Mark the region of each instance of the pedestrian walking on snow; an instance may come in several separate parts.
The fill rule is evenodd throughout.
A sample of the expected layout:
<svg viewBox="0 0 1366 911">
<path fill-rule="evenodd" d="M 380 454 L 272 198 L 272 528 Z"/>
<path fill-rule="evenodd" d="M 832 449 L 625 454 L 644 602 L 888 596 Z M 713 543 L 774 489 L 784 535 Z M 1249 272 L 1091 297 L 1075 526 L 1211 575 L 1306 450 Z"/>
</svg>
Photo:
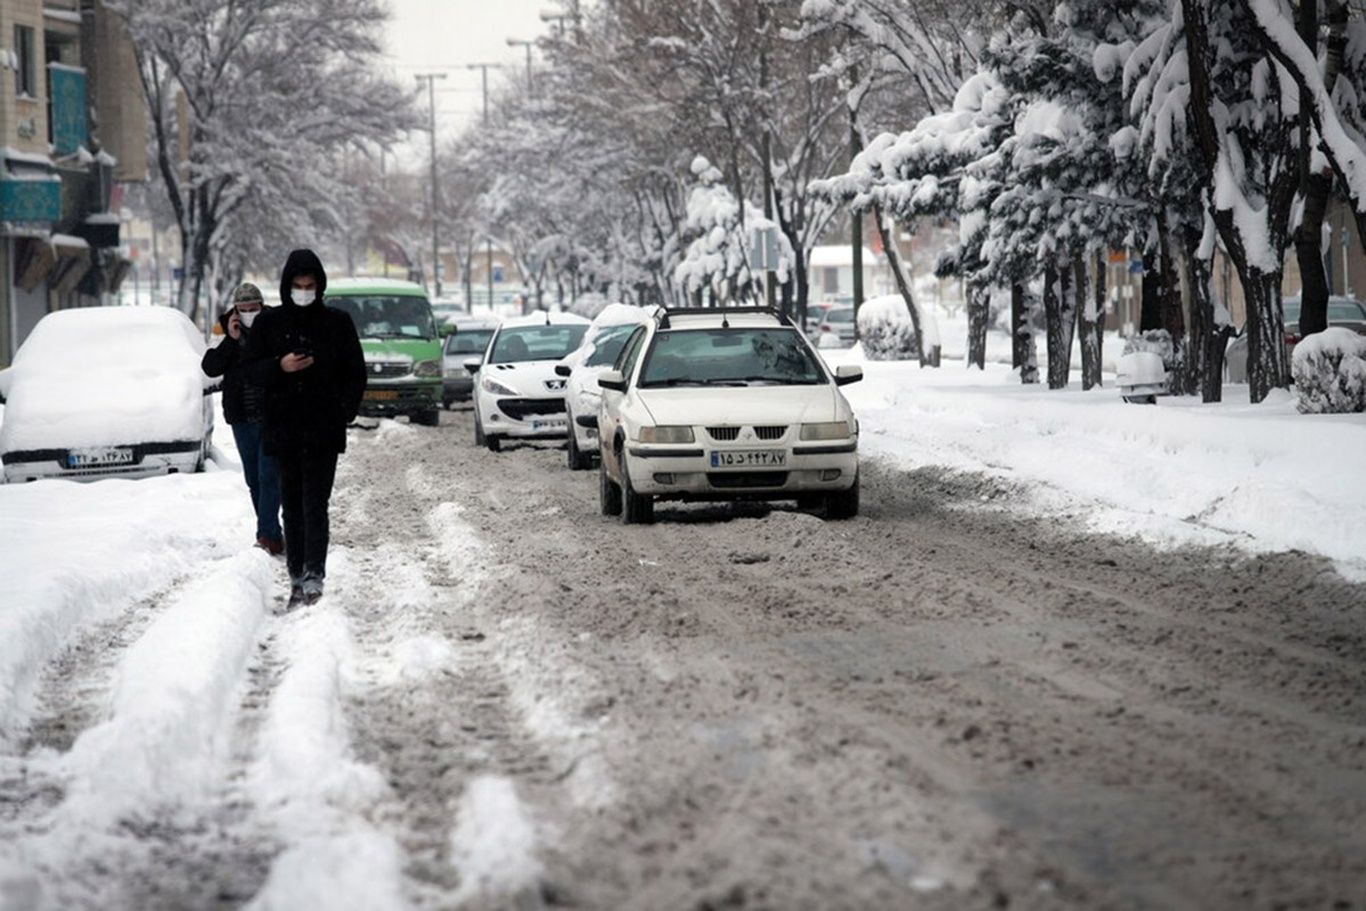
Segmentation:
<svg viewBox="0 0 1366 911">
<path fill-rule="evenodd" d="M 223 405 L 224 418 L 232 429 L 256 517 L 256 545 L 274 556 L 285 552 L 280 519 L 281 503 L 277 464 L 274 457 L 266 453 L 262 445 L 264 391 L 260 386 L 247 382 L 243 370 L 247 340 L 263 308 L 263 296 L 256 284 L 244 283 L 237 288 L 233 297 L 233 305 L 219 320 L 224 334 L 218 345 L 206 351 L 201 362 L 202 371 L 209 377 L 222 377 Z"/>
<path fill-rule="evenodd" d="M 263 446 L 279 463 L 287 564 L 290 578 L 290 606 L 315 603 L 323 594 L 329 536 L 329 502 L 339 455 L 346 450 L 346 426 L 356 418 L 366 383 L 365 361 L 351 316 L 324 304 L 327 279 L 322 263 L 310 249 L 291 251 L 283 268 L 280 287 L 282 306 L 263 311 L 247 339 L 247 378 L 265 389 Z"/>
</svg>

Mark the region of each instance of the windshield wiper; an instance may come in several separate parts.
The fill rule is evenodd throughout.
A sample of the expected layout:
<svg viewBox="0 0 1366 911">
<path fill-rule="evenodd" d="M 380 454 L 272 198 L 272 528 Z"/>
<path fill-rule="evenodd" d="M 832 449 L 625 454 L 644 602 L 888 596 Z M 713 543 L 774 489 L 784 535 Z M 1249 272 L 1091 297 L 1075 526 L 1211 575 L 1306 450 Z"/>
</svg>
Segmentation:
<svg viewBox="0 0 1366 911">
<path fill-rule="evenodd" d="M 704 386 L 710 384 L 706 381 L 689 378 L 676 377 L 667 379 L 648 381 L 639 383 L 640 388 L 672 387 L 681 386 Z"/>
<path fill-rule="evenodd" d="M 790 377 L 786 378 L 763 375 L 752 375 L 735 379 L 737 383 L 745 385 L 757 384 L 780 385 L 808 385 L 815 384 L 814 380 L 803 378 L 796 378 Z"/>
</svg>

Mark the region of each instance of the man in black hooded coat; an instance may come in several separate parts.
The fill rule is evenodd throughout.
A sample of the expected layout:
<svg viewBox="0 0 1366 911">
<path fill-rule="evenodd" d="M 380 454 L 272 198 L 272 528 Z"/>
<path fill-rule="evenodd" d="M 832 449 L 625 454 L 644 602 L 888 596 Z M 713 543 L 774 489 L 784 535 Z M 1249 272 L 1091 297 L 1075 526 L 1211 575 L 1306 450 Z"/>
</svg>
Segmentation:
<svg viewBox="0 0 1366 911">
<path fill-rule="evenodd" d="M 291 584 L 290 605 L 315 602 L 322 595 L 329 535 L 328 506 L 339 454 L 346 450 L 346 426 L 355 419 L 366 384 L 365 362 L 354 324 L 348 314 L 324 305 L 327 278 L 320 259 L 309 249 L 291 251 L 281 274 L 280 308 L 267 308 L 257 320 L 248 339 L 244 369 L 247 380 L 265 389 L 263 448 L 278 459 L 287 563 Z"/>
</svg>

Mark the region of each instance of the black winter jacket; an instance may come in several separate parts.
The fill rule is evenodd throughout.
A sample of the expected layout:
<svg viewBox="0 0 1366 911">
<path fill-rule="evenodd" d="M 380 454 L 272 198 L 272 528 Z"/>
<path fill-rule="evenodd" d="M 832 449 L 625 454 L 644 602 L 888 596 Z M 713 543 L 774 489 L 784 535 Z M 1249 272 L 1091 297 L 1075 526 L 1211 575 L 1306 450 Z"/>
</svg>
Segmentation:
<svg viewBox="0 0 1366 911">
<path fill-rule="evenodd" d="M 219 321 L 224 333 L 218 345 L 206 350 L 201 362 L 202 371 L 209 377 L 223 377 L 222 389 L 224 418 L 229 425 L 247 422 L 259 422 L 263 420 L 264 391 L 258 386 L 245 383 L 243 369 L 245 346 L 251 331 L 243 327 L 241 340 L 234 340 L 227 331 L 227 324 L 232 311 L 222 315 Z"/>
<path fill-rule="evenodd" d="M 281 307 L 263 309 L 246 340 L 244 380 L 265 387 L 263 446 L 268 454 L 281 455 L 303 452 L 345 452 L 347 425 L 356 418 L 367 380 L 363 353 L 350 315 L 325 306 L 326 276 L 319 258 L 310 250 L 295 250 L 289 255 L 281 277 Z M 318 300 L 305 308 L 293 304 L 290 294 L 293 279 L 302 274 L 316 275 Z M 285 373 L 279 363 L 287 353 L 309 349 L 315 358 L 312 366 L 292 374 Z"/>
</svg>

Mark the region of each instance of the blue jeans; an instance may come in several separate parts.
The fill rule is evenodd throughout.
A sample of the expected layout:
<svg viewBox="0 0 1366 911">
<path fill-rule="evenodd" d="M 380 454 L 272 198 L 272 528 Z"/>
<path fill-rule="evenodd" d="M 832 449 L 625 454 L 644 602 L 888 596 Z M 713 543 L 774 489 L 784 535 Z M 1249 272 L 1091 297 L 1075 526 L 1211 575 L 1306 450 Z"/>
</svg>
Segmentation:
<svg viewBox="0 0 1366 911">
<path fill-rule="evenodd" d="M 257 518 L 257 536 L 277 541 L 282 539 L 280 520 L 281 501 L 278 463 L 274 457 L 266 454 L 262 446 L 262 424 L 255 422 L 240 422 L 231 426 Z"/>
</svg>

